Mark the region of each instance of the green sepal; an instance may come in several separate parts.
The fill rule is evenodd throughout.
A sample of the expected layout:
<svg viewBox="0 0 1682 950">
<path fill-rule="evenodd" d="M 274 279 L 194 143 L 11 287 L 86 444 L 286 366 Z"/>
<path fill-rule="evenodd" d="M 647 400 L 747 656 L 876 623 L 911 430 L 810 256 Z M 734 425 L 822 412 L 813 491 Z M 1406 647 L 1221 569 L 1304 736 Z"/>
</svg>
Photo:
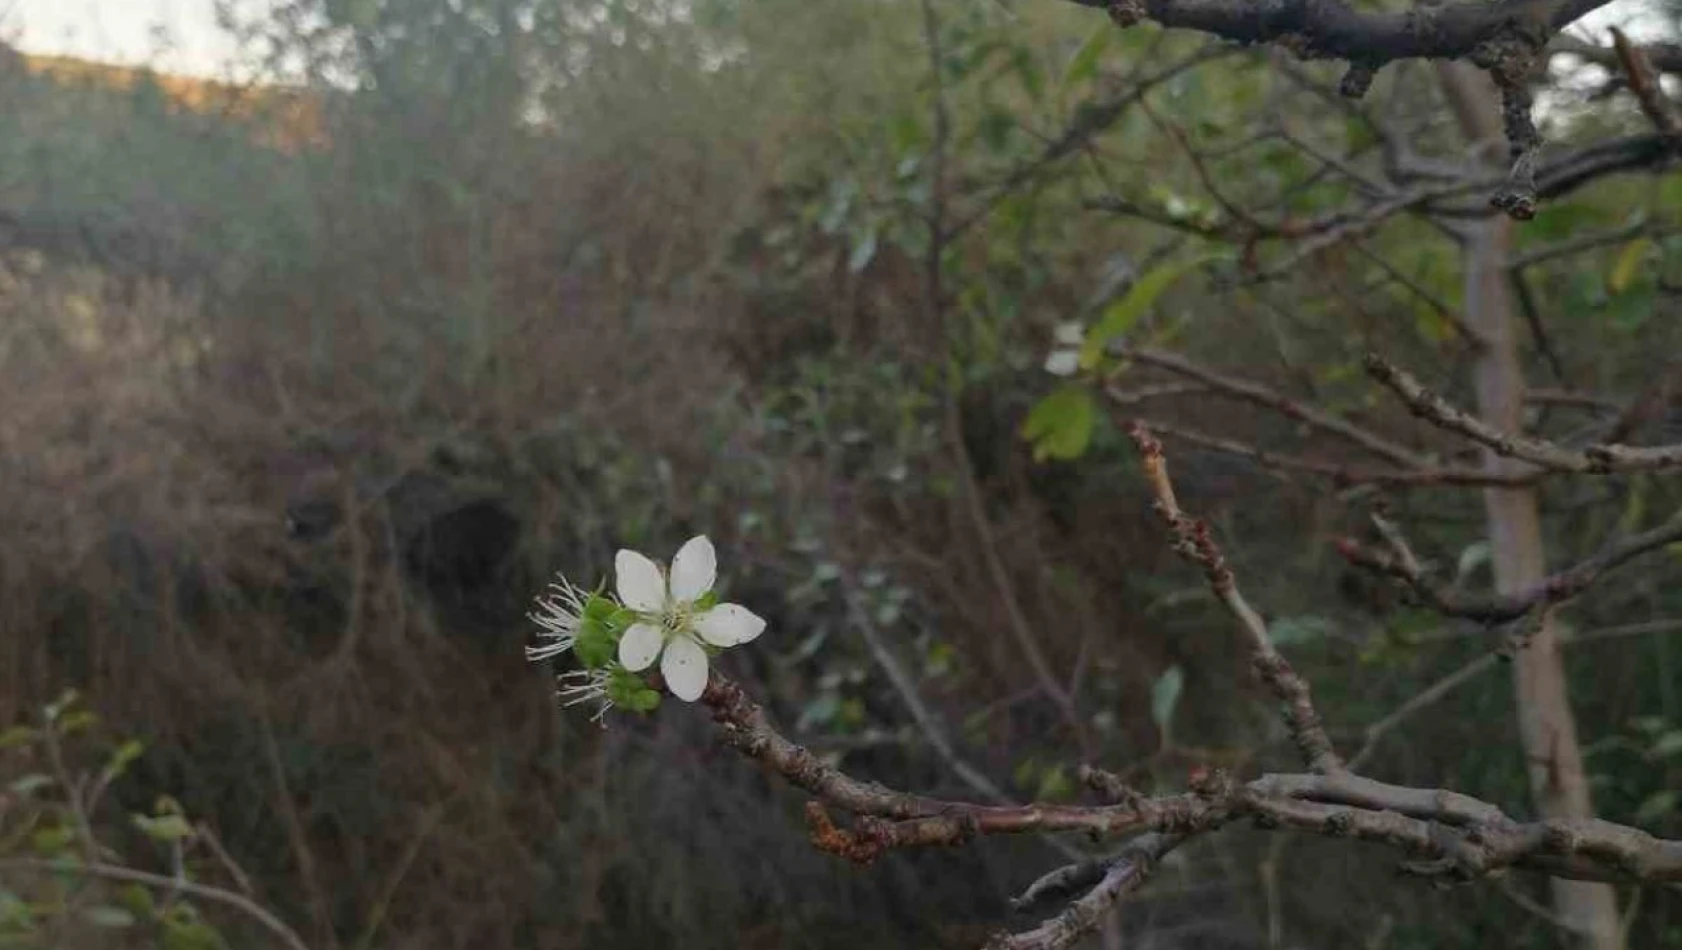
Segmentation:
<svg viewBox="0 0 1682 950">
<path fill-rule="evenodd" d="M 658 692 L 648 687 L 642 677 L 620 667 L 616 667 L 610 671 L 610 676 L 607 686 L 607 696 L 614 706 L 642 713 L 652 712 L 660 703 L 661 698 Z"/>
<path fill-rule="evenodd" d="M 618 607 L 614 600 L 597 591 L 592 593 L 584 605 L 583 612 L 583 618 L 604 621 L 610 617 Z"/>
<path fill-rule="evenodd" d="M 585 603 L 581 614 L 579 627 L 574 646 L 574 651 L 583 665 L 590 669 L 602 669 L 615 658 L 619 639 L 636 619 L 636 613 L 620 605 L 604 594 L 595 591 Z"/>
<path fill-rule="evenodd" d="M 637 615 L 635 611 L 622 606 L 616 608 L 604 621 L 610 634 L 616 642 L 621 635 L 636 621 Z"/>
<path fill-rule="evenodd" d="M 617 651 L 617 638 L 613 636 L 604 622 L 590 618 L 583 618 L 580 624 L 573 648 L 581 664 L 589 669 L 600 669 L 613 660 Z"/>
</svg>

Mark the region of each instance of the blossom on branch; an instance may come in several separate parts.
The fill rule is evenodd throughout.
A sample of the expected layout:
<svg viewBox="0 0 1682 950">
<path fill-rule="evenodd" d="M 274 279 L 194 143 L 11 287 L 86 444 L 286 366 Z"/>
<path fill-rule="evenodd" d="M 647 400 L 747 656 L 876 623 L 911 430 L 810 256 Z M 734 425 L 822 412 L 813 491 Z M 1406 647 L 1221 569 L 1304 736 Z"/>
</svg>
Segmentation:
<svg viewBox="0 0 1682 950">
<path fill-rule="evenodd" d="M 673 559 L 669 574 L 653 561 L 638 552 L 622 549 L 615 556 L 616 585 L 619 598 L 636 618 L 618 641 L 618 662 L 632 673 L 646 669 L 660 658 L 660 671 L 673 695 L 689 703 L 699 698 L 708 683 L 708 646 L 721 649 L 746 643 L 761 635 L 766 621 L 739 604 L 718 604 L 712 590 L 716 575 L 716 555 L 709 538 L 697 535 L 684 544 Z"/>
</svg>

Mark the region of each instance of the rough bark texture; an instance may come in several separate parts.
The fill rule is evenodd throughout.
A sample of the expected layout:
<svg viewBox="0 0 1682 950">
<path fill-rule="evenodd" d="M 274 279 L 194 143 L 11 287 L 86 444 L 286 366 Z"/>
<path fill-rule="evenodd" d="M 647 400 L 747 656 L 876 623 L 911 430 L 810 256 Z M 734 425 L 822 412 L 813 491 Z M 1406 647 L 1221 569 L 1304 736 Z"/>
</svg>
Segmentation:
<svg viewBox="0 0 1682 950">
<path fill-rule="evenodd" d="M 1555 625 L 1546 619 L 1514 661 L 1518 723 L 1537 811 L 1546 818 L 1592 818 L 1593 810 Z M 1465 248 L 1465 318 L 1488 342 L 1474 366 L 1478 410 L 1484 421 L 1510 432 L 1522 430 L 1525 383 L 1519 355 L 1508 265 L 1511 255 L 1512 221 L 1494 216 L 1473 227 Z M 1535 489 L 1527 487 L 1485 488 L 1486 513 L 1496 585 L 1502 594 L 1530 589 L 1546 577 L 1544 544 Z M 1584 950 L 1621 950 L 1615 891 L 1605 883 L 1551 879 L 1553 909 L 1581 934 L 1576 944 Z M 1484 77 L 1461 63 L 1437 64 L 1443 88 L 1469 140 L 1498 144 L 1501 136 L 1500 110 Z M 1486 466 L 1500 473 L 1519 463 L 1486 450 Z"/>
</svg>

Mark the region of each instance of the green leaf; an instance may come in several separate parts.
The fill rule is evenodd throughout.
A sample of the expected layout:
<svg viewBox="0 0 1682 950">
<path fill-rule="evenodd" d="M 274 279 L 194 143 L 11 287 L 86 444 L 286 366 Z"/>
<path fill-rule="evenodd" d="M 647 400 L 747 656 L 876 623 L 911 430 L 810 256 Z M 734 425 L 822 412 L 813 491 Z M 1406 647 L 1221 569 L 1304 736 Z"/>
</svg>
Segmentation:
<svg viewBox="0 0 1682 950">
<path fill-rule="evenodd" d="M 1640 330 L 1655 314 L 1657 298 L 1655 283 L 1650 281 L 1638 281 L 1624 292 L 1614 296 L 1606 303 L 1602 312 L 1609 323 L 1617 329 L 1628 332 Z"/>
<path fill-rule="evenodd" d="M 1672 730 L 1661 735 L 1648 751 L 1648 757 L 1655 759 L 1666 758 L 1677 755 L 1682 754 L 1682 730 Z"/>
<path fill-rule="evenodd" d="M 63 854 L 75 840 L 75 831 L 67 826 L 51 825 L 36 830 L 30 837 L 30 849 L 38 855 L 53 857 Z"/>
<path fill-rule="evenodd" d="M 52 786 L 56 782 L 51 776 L 40 773 L 28 773 L 10 782 L 8 788 L 12 793 L 21 797 L 26 797 L 38 790 Z"/>
<path fill-rule="evenodd" d="M 1186 273 L 1215 259 L 1221 255 L 1205 255 L 1181 262 L 1165 263 L 1154 268 L 1137 279 L 1125 294 L 1104 308 L 1098 322 L 1088 331 L 1081 355 L 1082 368 L 1094 367 L 1102 355 L 1104 346 L 1129 332 L 1161 295 L 1177 280 Z"/>
<path fill-rule="evenodd" d="M 223 950 L 228 946 L 218 931 L 200 918 L 185 919 L 181 916 L 172 915 L 165 920 L 162 943 L 164 950 Z"/>
<path fill-rule="evenodd" d="M 1611 294 L 1622 294 L 1630 285 L 1636 276 L 1648 253 L 1655 245 L 1651 238 L 1643 236 L 1627 243 L 1619 253 L 1607 278 L 1607 288 Z"/>
<path fill-rule="evenodd" d="M 85 920 L 97 927 L 117 929 L 131 927 L 137 922 L 135 916 L 126 909 L 110 905 L 95 905 L 83 909 L 81 915 Z"/>
<path fill-rule="evenodd" d="M 1040 801 L 1055 801 L 1068 798 L 1072 792 L 1074 787 L 1065 768 L 1061 763 L 1042 773 L 1034 799 Z"/>
<path fill-rule="evenodd" d="M 1492 549 L 1490 543 L 1486 540 L 1480 540 L 1469 545 L 1462 550 L 1457 561 L 1457 579 L 1462 581 L 1468 578 L 1478 567 L 1490 562 L 1492 555 Z"/>
<path fill-rule="evenodd" d="M 124 742 L 111 754 L 103 770 L 106 782 L 120 775 L 143 753 L 145 746 L 140 740 L 131 739 Z"/>
<path fill-rule="evenodd" d="M 1173 716 L 1183 688 L 1183 673 L 1179 665 L 1175 665 L 1162 673 L 1152 686 L 1151 707 L 1153 720 L 1163 735 L 1163 745 L 1170 745 L 1170 729 Z"/>
<path fill-rule="evenodd" d="M 77 709 L 66 712 L 58 722 L 59 727 L 63 734 L 68 735 L 88 729 L 97 724 L 99 718 L 97 714 L 89 710 L 83 709 Z"/>
<path fill-rule="evenodd" d="M 191 825 L 183 816 L 176 814 L 167 814 L 154 817 L 139 815 L 131 816 L 135 827 L 154 840 L 167 843 L 183 840 L 194 835 L 194 830 Z"/>
<path fill-rule="evenodd" d="M 13 892 L 0 888 L 0 927 L 28 929 L 32 926 L 34 916 L 30 905 Z"/>
<path fill-rule="evenodd" d="M 898 153 L 908 153 L 922 146 L 926 138 L 921 113 L 909 111 L 900 111 L 892 115 L 888 121 L 888 134 L 890 146 Z"/>
<path fill-rule="evenodd" d="M 1635 815 L 1635 823 L 1639 825 L 1654 825 L 1677 811 L 1682 804 L 1682 791 L 1674 789 L 1666 789 L 1652 794 L 1642 802 Z"/>
<path fill-rule="evenodd" d="M 34 741 L 40 734 L 36 729 L 26 726 L 14 726 L 0 733 L 0 750 L 8 749 L 27 744 Z"/>
<path fill-rule="evenodd" d="M 61 694 L 58 699 L 44 708 L 44 718 L 49 722 L 56 722 L 60 716 L 78 700 L 79 694 L 75 689 L 68 689 Z"/>
<path fill-rule="evenodd" d="M 1080 457 L 1089 446 L 1096 418 L 1096 408 L 1091 392 L 1084 386 L 1073 384 L 1055 391 L 1042 399 L 1030 412 L 1021 429 L 1021 435 L 1033 445 L 1033 454 L 1036 461 L 1049 458 L 1067 460 Z"/>
<path fill-rule="evenodd" d="M 1531 220 L 1525 224 L 1523 231 L 1526 237 L 1546 241 L 1561 239 L 1591 228 L 1604 217 L 1603 213 L 1586 203 L 1557 203 L 1549 202 L 1543 206 Z"/>
<path fill-rule="evenodd" d="M 1062 78 L 1062 83 L 1065 87 L 1092 79 L 1096 75 L 1098 63 L 1114 37 L 1119 34 L 1112 24 L 1105 22 L 1099 25 L 1071 58 Z"/>
<path fill-rule="evenodd" d="M 1007 111 L 998 107 L 989 105 L 982 114 L 977 124 L 977 135 L 993 154 L 1003 153 L 1010 143 L 1010 137 L 1018 129 L 1018 121 L 1014 115 Z"/>
<path fill-rule="evenodd" d="M 1013 770 L 1012 776 L 1014 784 L 1020 788 L 1027 788 L 1033 781 L 1039 770 L 1038 762 L 1031 756 L 1017 764 Z"/>
<path fill-rule="evenodd" d="M 139 884 L 126 884 L 117 891 L 117 899 L 120 904 L 134 915 L 150 919 L 156 912 L 156 907 L 152 893 L 147 887 Z"/>
<path fill-rule="evenodd" d="M 1044 78 L 1042 70 L 1031 49 L 1025 45 L 1018 45 L 1011 49 L 1011 67 L 1031 100 L 1037 103 L 1042 100 L 1044 92 Z"/>
</svg>

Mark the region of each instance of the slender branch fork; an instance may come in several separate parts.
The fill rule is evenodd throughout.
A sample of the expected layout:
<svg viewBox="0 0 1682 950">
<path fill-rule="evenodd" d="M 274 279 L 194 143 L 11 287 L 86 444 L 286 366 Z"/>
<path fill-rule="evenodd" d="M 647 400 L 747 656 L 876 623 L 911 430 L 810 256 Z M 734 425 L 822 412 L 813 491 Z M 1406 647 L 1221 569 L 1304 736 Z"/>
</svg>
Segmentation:
<svg viewBox="0 0 1682 950">
<path fill-rule="evenodd" d="M 1254 673 L 1281 707 L 1288 733 L 1308 772 L 1268 774 L 1242 781 L 1218 769 L 1194 768 L 1182 793 L 1149 797 L 1130 788 L 1115 773 L 1083 766 L 1080 777 L 1099 801 L 1095 804 L 1034 803 L 1015 805 L 935 799 L 854 778 L 783 735 L 740 685 L 715 672 L 703 696 L 723 742 L 811 795 L 805 812 L 814 847 L 865 864 L 896 848 L 962 845 L 984 836 L 1075 831 L 1097 842 L 1126 839 L 1114 854 L 1058 867 L 1031 883 L 1012 904 L 1019 911 L 1063 902 L 1063 910 L 1028 931 L 995 935 L 986 950 L 1061 950 L 1094 930 L 1111 907 L 1144 884 L 1166 853 L 1234 823 L 1384 844 L 1404 854 L 1403 872 L 1450 882 L 1478 880 L 1515 868 L 1575 879 L 1682 883 L 1682 841 L 1660 839 L 1636 828 L 1594 819 L 1520 820 L 1475 797 L 1444 789 L 1411 787 L 1383 783 L 1351 771 L 1334 750 L 1306 682 L 1272 644 L 1264 620 L 1245 598 L 1207 524 L 1180 509 L 1162 445 L 1143 423 L 1134 422 L 1128 431 L 1141 453 L 1146 479 L 1176 551 L 1201 569 L 1212 592 L 1233 619 Z M 1417 562 L 1396 534 L 1397 560 L 1417 571 Z M 831 812 L 851 816 L 843 826 Z"/>
<path fill-rule="evenodd" d="M 1129 425 L 1161 520 L 1177 551 L 1200 568 L 1210 589 L 1232 619 L 1256 677 L 1280 706 L 1287 731 L 1307 771 L 1240 779 L 1218 769 L 1194 768 L 1182 793 L 1147 797 L 1101 767 L 1084 766 L 1080 773 L 1097 804 L 967 802 L 933 798 L 857 779 L 785 737 L 741 686 L 715 672 L 703 696 L 723 742 L 810 795 L 805 813 L 814 847 L 867 864 L 892 849 L 962 845 L 982 836 L 1075 832 L 1099 842 L 1121 840 L 1118 851 L 1053 869 L 1027 886 L 1012 906 L 1021 911 L 1062 904 L 1061 911 L 1025 932 L 996 934 L 987 950 L 1061 950 L 1095 930 L 1119 901 L 1144 885 L 1168 852 L 1234 823 L 1384 844 L 1402 853 L 1406 873 L 1452 882 L 1478 880 L 1515 868 L 1575 879 L 1682 883 L 1682 841 L 1662 840 L 1635 828 L 1595 819 L 1519 820 L 1492 804 L 1451 790 L 1391 785 L 1360 775 L 1337 754 L 1305 681 L 1271 642 L 1263 617 L 1244 597 L 1208 525 L 1179 507 L 1162 445 L 1145 423 Z M 1441 175 L 1374 198 L 1372 207 L 1351 217 L 1275 224 L 1228 206 L 1233 225 L 1208 224 L 1209 235 L 1341 241 L 1401 212 L 1460 213 L 1445 202 L 1493 186 L 1492 205 L 1518 219 L 1532 215 L 1536 201 L 1621 169 L 1658 166 L 1677 152 L 1676 119 L 1652 93 L 1642 100 L 1658 134 L 1594 144 L 1543 165 L 1530 112 L 1529 76 L 1539 58 L 1575 42 L 1553 43 L 1562 29 L 1606 0 L 1463 0 L 1397 14 L 1358 11 L 1340 0 L 1071 0 L 1105 10 L 1123 29 L 1148 20 L 1245 44 L 1274 43 L 1304 58 L 1338 58 L 1350 64 L 1339 91 L 1351 99 L 1362 97 L 1383 65 L 1411 58 L 1467 59 L 1490 74 L 1500 91 L 1512 166 L 1503 182 Z M 1139 349 L 1119 355 L 1186 379 L 1197 390 L 1255 404 L 1360 450 L 1378 462 L 1363 469 L 1283 455 L 1184 430 L 1164 434 L 1242 455 L 1276 468 L 1382 485 L 1526 485 L 1546 476 L 1651 470 L 1682 465 L 1682 447 L 1647 448 L 1605 444 L 1580 450 L 1490 427 L 1431 393 L 1405 372 L 1379 359 L 1368 359 L 1368 372 L 1431 426 L 1529 464 L 1517 475 L 1445 462 L 1260 386 L 1223 376 L 1168 354 Z M 1607 571 L 1682 536 L 1682 513 L 1656 529 L 1624 539 L 1529 591 L 1480 600 L 1434 585 L 1396 526 L 1374 518 L 1389 551 L 1376 553 L 1349 541 L 1339 547 L 1356 564 L 1390 575 L 1445 614 L 1514 626 L 1499 655 L 1525 648 L 1530 621 L 1585 589 Z M 1041 161 L 1006 180 L 998 189 L 1007 192 L 1106 123 L 1088 119 L 1051 146 Z M 1669 66 L 1668 58 L 1631 51 L 1619 36 L 1618 59 L 1640 81 Z M 1364 763 L 1388 720 L 1375 725 L 1354 764 Z M 1103 120 L 1142 100 L 1135 94 L 1104 113 Z M 1144 398 L 1111 389 L 1119 405 Z M 1118 198 L 1112 210 L 1144 214 Z"/>
<path fill-rule="evenodd" d="M 1605 442 L 1578 449 L 1519 433 L 1506 432 L 1447 402 L 1406 371 L 1376 355 L 1366 357 L 1367 373 L 1394 393 L 1413 414 L 1435 428 L 1487 447 L 1498 454 L 1528 463 L 1528 470 L 1498 473 L 1485 467 L 1445 462 L 1435 455 L 1414 450 L 1372 430 L 1253 381 L 1229 376 L 1176 354 L 1147 347 L 1117 346 L 1112 349 L 1115 356 L 1192 381 L 1195 389 L 1162 387 L 1128 390 L 1111 383 L 1104 390 L 1116 406 L 1130 407 L 1151 398 L 1212 394 L 1259 407 L 1381 460 L 1381 464 L 1352 464 L 1282 452 L 1232 438 L 1209 434 L 1168 422 L 1150 422 L 1151 429 L 1173 440 L 1241 457 L 1269 469 L 1324 478 L 1340 486 L 1372 486 L 1401 489 L 1447 486 L 1482 487 L 1523 487 L 1554 476 L 1650 471 L 1682 467 L 1682 444 L 1636 446 Z M 1619 555 L 1609 552 L 1593 573 L 1675 540 L 1682 526 L 1669 523 L 1655 535 L 1631 540 L 1635 547 Z M 1590 579 L 1578 573 L 1575 581 L 1555 586 L 1548 598 L 1554 602 L 1575 593 Z M 1446 601 L 1430 598 L 1440 609 L 1457 616 L 1474 616 L 1478 611 L 1444 607 Z M 1396 565 L 1373 562 L 1366 565 L 1392 574 Z M 1403 574 L 1398 578 L 1417 583 L 1421 578 Z M 1533 596 L 1519 614 L 1541 599 Z"/>
<path fill-rule="evenodd" d="M 1492 206 L 1520 220 L 1533 217 L 1539 199 L 1570 185 L 1559 180 L 1559 168 L 1538 174 L 1542 138 L 1532 119 L 1530 78 L 1563 29 L 1609 0 L 1463 0 L 1393 12 L 1362 11 L 1340 0 L 1070 0 L 1080 5 L 1104 9 L 1118 26 L 1128 28 L 1149 20 L 1166 27 L 1196 30 L 1242 44 L 1272 43 L 1305 59 L 1337 59 L 1349 65 L 1338 92 L 1351 99 L 1364 97 L 1382 68 L 1395 61 L 1426 58 L 1467 60 L 1487 72 L 1501 93 L 1503 123 L 1510 153 L 1510 171 L 1488 200 Z M 1666 108 L 1664 119 L 1655 117 L 1657 149 L 1637 148 L 1639 162 L 1657 162 L 1676 145 L 1676 121 Z M 1669 62 L 1666 49 L 1628 55 L 1620 38 L 1619 58 L 1624 64 Z M 1650 114 L 1659 106 L 1652 81 L 1635 86 Z"/>
</svg>

